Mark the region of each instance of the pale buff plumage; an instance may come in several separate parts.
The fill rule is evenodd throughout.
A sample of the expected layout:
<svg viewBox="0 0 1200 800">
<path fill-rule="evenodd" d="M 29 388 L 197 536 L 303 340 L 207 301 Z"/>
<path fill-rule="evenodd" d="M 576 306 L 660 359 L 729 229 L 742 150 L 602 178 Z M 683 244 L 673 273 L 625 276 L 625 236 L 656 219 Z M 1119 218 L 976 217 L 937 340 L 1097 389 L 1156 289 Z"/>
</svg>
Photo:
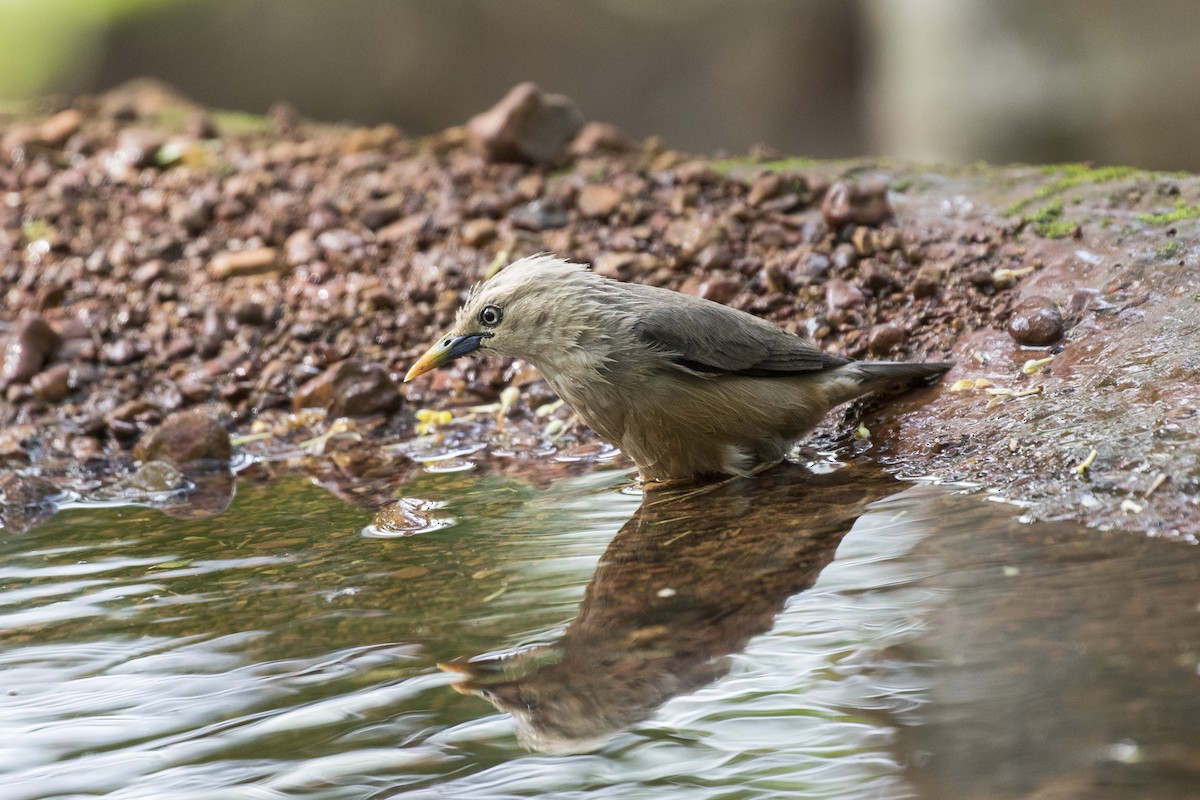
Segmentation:
<svg viewBox="0 0 1200 800">
<path fill-rule="evenodd" d="M 616 445 L 633 460 L 645 481 L 721 473 L 746 474 L 758 466 L 779 461 L 832 407 L 884 386 L 942 374 L 949 364 L 861 363 L 823 353 L 810 343 L 752 315 L 705 300 L 654 287 L 614 281 L 557 258 L 543 254 L 519 260 L 475 288 L 457 315 L 454 327 L 411 368 L 406 381 L 468 352 L 521 358 L 538 368 L 553 388 L 599 435 Z"/>
</svg>

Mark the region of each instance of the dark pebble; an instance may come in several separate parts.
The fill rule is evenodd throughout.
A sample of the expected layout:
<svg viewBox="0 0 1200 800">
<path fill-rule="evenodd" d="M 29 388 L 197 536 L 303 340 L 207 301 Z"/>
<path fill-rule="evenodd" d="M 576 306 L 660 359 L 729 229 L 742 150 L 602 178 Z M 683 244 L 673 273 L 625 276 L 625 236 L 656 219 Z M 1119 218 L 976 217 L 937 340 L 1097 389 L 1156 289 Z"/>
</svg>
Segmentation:
<svg viewBox="0 0 1200 800">
<path fill-rule="evenodd" d="M 821 209 L 823 218 L 830 227 L 836 229 L 848 224 L 871 226 L 876 227 L 894 215 L 887 198 L 887 189 L 884 184 L 876 182 L 867 182 L 860 184 L 839 182 L 830 187 L 823 200 Z"/>
<path fill-rule="evenodd" d="M 1054 344 L 1062 338 L 1064 331 L 1064 321 L 1057 304 L 1048 298 L 1037 296 L 1025 299 L 1017 306 L 1009 320 L 1007 328 L 1009 335 L 1019 344 L 1027 346 L 1046 346 Z"/>
<path fill-rule="evenodd" d="M 3 364 L 0 368 L 0 389 L 15 383 L 25 383 L 41 370 L 43 366 L 51 360 L 61 347 L 62 341 L 58 333 L 39 315 L 32 315 L 19 322 L 9 336 L 4 349 Z"/>
<path fill-rule="evenodd" d="M 891 323 L 884 323 L 873 326 L 867 334 L 867 347 L 869 352 L 876 356 L 882 356 L 887 354 L 903 341 L 904 333 L 900 327 Z"/>
<path fill-rule="evenodd" d="M 293 399 L 293 407 L 297 410 L 316 407 L 325 408 L 333 416 L 359 417 L 391 413 L 399 409 L 403 399 L 396 385 L 380 365 L 369 362 L 347 360 L 334 365 L 299 388 Z"/>
<path fill-rule="evenodd" d="M 200 466 L 227 467 L 232 455 L 232 448 L 227 431 L 219 422 L 201 411 L 177 412 L 167 417 L 159 427 L 150 433 L 140 442 L 135 450 L 135 457 L 143 461 L 163 461 L 182 469 Z"/>
</svg>

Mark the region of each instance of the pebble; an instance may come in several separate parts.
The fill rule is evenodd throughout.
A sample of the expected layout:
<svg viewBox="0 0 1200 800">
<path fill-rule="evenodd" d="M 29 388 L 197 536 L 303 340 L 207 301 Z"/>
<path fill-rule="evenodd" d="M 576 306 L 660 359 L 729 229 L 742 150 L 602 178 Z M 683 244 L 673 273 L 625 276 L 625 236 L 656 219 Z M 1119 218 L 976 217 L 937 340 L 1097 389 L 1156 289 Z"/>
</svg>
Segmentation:
<svg viewBox="0 0 1200 800">
<path fill-rule="evenodd" d="M 845 182 L 836 183 L 826 192 L 821 208 L 823 218 L 830 227 L 835 229 L 850 224 L 876 227 L 893 216 L 893 211 L 887 198 L 887 188 L 883 183 L 871 181 L 860 184 Z"/>
<path fill-rule="evenodd" d="M 375 363 L 355 360 L 346 360 L 332 366 L 297 389 L 293 401 L 293 408 L 298 411 L 307 408 L 324 408 L 334 417 L 363 417 L 378 414 L 389 414 L 398 410 L 404 401 L 398 387 L 381 366 Z"/>
<path fill-rule="evenodd" d="M 200 466 L 227 467 L 232 457 L 232 448 L 228 434 L 220 422 L 202 411 L 187 411 L 170 414 L 161 425 L 143 438 L 134 451 L 135 457 L 144 462 L 162 461 L 184 470 Z"/>
<path fill-rule="evenodd" d="M 576 157 L 603 154 L 618 154 L 631 151 L 634 147 L 615 125 L 598 122 L 589 122 L 583 126 L 570 145 L 569 150 L 570 154 Z"/>
<path fill-rule="evenodd" d="M 621 193 L 616 189 L 610 186 L 602 184 L 590 184 L 583 187 L 576 199 L 576 207 L 583 216 L 592 218 L 607 217 L 616 210 L 622 199 Z"/>
<path fill-rule="evenodd" d="M 57 364 L 31 377 L 30 385 L 35 395 L 48 402 L 57 402 L 65 398 L 70 392 L 69 380 L 71 371 L 68 364 Z"/>
<path fill-rule="evenodd" d="M 568 224 L 569 217 L 565 209 L 558 202 L 550 201 L 534 200 L 526 204 L 518 207 L 510 213 L 509 219 L 513 226 L 520 229 L 531 231 L 539 231 L 562 228 Z"/>
<path fill-rule="evenodd" d="M 35 314 L 26 317 L 19 322 L 9 336 L 4 348 L 3 363 L 0 367 L 0 388 L 5 388 L 12 384 L 27 382 L 43 368 L 57 353 L 62 345 L 62 339 L 42 316 Z"/>
<path fill-rule="evenodd" d="M 728 304 L 741 290 L 740 283 L 732 278 L 725 276 L 717 276 L 706 281 L 699 286 L 698 295 L 704 299 L 723 304 Z"/>
<path fill-rule="evenodd" d="M 761 175 L 754 180 L 747 195 L 747 204 L 756 207 L 760 206 L 766 201 L 776 197 L 782 193 L 785 186 L 784 176 L 779 173 L 775 172 Z"/>
<path fill-rule="evenodd" d="M 1007 326 L 1007 330 L 1012 339 L 1019 344 L 1026 346 L 1047 346 L 1057 343 L 1064 335 L 1064 321 L 1058 305 L 1047 297 L 1034 296 L 1025 299 L 1014 309 Z"/>
<path fill-rule="evenodd" d="M 898 326 L 892 323 L 882 323 L 872 327 L 867 334 L 867 349 L 872 355 L 879 356 L 887 355 L 905 339 L 904 331 Z"/>
<path fill-rule="evenodd" d="M 262 247 L 253 249 L 233 252 L 227 251 L 214 256 L 209 262 L 207 269 L 214 278 L 225 279 L 237 276 L 248 276 L 283 271 L 283 265 L 275 247 Z"/>
<path fill-rule="evenodd" d="M 478 248 L 486 245 L 495 239 L 497 232 L 497 225 L 493 220 L 486 218 L 481 218 L 468 221 L 462 226 L 461 233 L 464 243 L 471 247 Z"/>
<path fill-rule="evenodd" d="M 492 108 L 472 118 L 467 125 L 468 136 L 473 145 L 482 151 L 487 160 L 493 162 L 523 162 L 535 164 L 553 164 L 564 154 L 567 147 L 583 127 L 583 116 L 573 101 L 563 95 L 545 94 L 533 83 L 526 82 L 516 85 Z"/>
<path fill-rule="evenodd" d="M 843 310 L 855 307 L 862 307 L 865 303 L 865 297 L 859 289 L 846 281 L 834 278 L 827 281 L 825 298 L 827 309 Z"/>
</svg>

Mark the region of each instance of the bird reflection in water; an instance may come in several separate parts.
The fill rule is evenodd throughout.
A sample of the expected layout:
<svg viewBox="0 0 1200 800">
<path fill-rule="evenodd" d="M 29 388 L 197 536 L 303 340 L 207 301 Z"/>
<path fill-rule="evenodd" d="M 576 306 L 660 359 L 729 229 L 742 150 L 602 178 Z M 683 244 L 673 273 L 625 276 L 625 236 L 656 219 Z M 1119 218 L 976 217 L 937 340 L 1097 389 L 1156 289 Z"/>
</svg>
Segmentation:
<svg viewBox="0 0 1200 800">
<path fill-rule="evenodd" d="M 848 465 L 832 473 L 817 474 L 797 465 L 783 464 L 753 479 L 734 478 L 716 485 L 648 491 L 635 515 L 621 528 L 603 555 L 588 586 L 576 619 L 556 642 L 512 656 L 459 659 L 439 666 L 463 677 L 453 688 L 485 699 L 515 717 L 521 742 L 528 748 L 546 752 L 579 752 L 595 748 L 611 736 L 645 719 L 670 698 L 697 690 L 728 672 L 731 654 L 742 651 L 752 637 L 770 629 L 789 597 L 812 586 L 866 505 L 904 487 L 869 464 Z"/>
</svg>

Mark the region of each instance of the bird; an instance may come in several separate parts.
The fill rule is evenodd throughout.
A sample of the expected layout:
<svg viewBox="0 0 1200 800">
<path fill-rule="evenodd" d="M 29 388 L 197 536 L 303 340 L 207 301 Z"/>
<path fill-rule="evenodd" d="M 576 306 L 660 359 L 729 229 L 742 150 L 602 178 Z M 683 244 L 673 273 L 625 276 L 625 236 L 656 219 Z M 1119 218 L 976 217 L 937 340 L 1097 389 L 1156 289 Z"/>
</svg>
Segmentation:
<svg viewBox="0 0 1200 800">
<path fill-rule="evenodd" d="M 824 352 L 810 342 L 766 320 L 715 302 L 663 288 L 611 279 L 587 267 L 542 252 L 513 262 L 469 291 L 450 328 L 407 371 L 405 383 L 463 356 L 497 355 L 519 359 L 536 367 L 554 390 L 589 427 L 632 459 L 644 484 L 653 484 L 721 475 L 748 476 L 777 462 L 835 406 L 870 392 L 901 384 L 937 379 L 952 363 L 863 362 Z"/>
</svg>

